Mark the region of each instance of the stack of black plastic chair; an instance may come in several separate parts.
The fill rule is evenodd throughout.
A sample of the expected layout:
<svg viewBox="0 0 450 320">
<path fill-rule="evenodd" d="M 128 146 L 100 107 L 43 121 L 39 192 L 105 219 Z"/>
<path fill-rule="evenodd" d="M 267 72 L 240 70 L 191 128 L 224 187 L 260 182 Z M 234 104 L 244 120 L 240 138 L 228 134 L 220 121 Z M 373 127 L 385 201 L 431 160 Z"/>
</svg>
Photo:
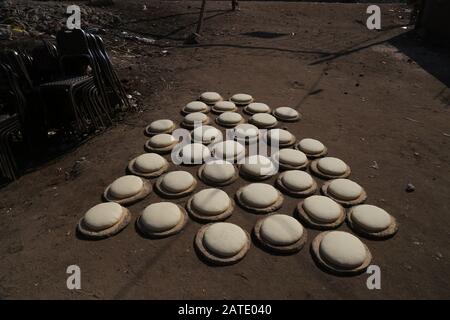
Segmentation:
<svg viewBox="0 0 450 320">
<path fill-rule="evenodd" d="M 22 114 L 25 108 L 26 102 L 19 85 L 17 77 L 9 65 L 0 63 L 0 149 L 0 175 L 2 179 L 15 180 L 19 174 L 19 170 L 15 155 L 12 146 L 14 137 L 21 136 L 22 122 L 23 117 Z"/>
</svg>

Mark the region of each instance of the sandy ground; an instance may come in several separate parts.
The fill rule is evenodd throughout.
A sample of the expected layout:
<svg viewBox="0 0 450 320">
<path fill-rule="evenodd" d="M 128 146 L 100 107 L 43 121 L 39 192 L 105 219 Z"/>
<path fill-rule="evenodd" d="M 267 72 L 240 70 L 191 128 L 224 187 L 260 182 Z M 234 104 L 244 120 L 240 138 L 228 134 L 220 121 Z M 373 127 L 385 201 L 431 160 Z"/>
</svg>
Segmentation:
<svg viewBox="0 0 450 320">
<path fill-rule="evenodd" d="M 365 28 L 366 6 L 359 5 L 265 2 L 242 3 L 240 12 L 227 12 L 229 3 L 211 2 L 208 6 L 202 43 L 196 46 L 184 46 L 181 39 L 192 30 L 199 2 L 153 2 L 145 12 L 141 10 L 143 2 L 134 1 L 115 7 L 129 22 L 114 31 L 132 30 L 158 39 L 157 45 L 142 45 L 108 34 L 104 36 L 114 61 L 128 85 L 141 92 L 145 111 L 129 115 L 125 120 L 71 152 L 0 190 L 0 298 L 127 299 L 320 299 L 324 298 L 405 299 L 450 298 L 450 216 L 450 90 L 449 54 L 438 50 L 426 50 L 400 26 L 406 23 L 404 8 L 398 5 L 383 5 L 383 31 L 370 31 Z M 199 260 L 193 249 L 193 239 L 201 224 L 191 221 L 180 235 L 160 240 L 147 240 L 138 235 L 132 223 L 120 234 L 110 239 L 94 242 L 77 239 L 75 225 L 86 210 L 100 201 L 103 190 L 112 180 L 124 174 L 128 160 L 142 153 L 146 138 L 142 132 L 145 125 L 155 119 L 167 117 L 180 121 L 179 108 L 207 89 L 217 91 L 227 97 L 236 92 L 246 92 L 274 107 L 289 105 L 300 109 L 305 118 L 302 122 L 284 125 L 299 138 L 308 137 L 318 138 L 328 146 L 330 155 L 344 159 L 352 168 L 352 177 L 368 190 L 368 203 L 381 206 L 393 214 L 400 222 L 400 230 L 395 238 L 385 241 L 365 241 L 374 256 L 373 263 L 381 267 L 381 290 L 368 290 L 366 286 L 367 273 L 349 278 L 336 277 L 322 271 L 313 263 L 308 247 L 317 232 L 310 229 L 307 247 L 293 256 L 277 256 L 266 253 L 253 245 L 246 258 L 238 264 L 227 267 L 210 267 Z M 73 264 L 81 266 L 82 290 L 66 289 L 66 267 Z M 250 231 L 258 217 L 238 208 L 229 220 Z M 147 204 L 160 200 L 154 194 L 130 208 L 135 218 Z M 86 158 L 77 177 L 66 179 L 66 174 L 81 157 Z M 287 197 L 280 213 L 292 214 L 298 200 Z M 231 195 L 247 181 L 241 179 L 224 189 Z M 404 192 L 408 182 L 414 184 L 416 192 Z M 186 198 L 176 201 L 184 205 Z M 349 230 L 344 224 L 339 230 Z"/>
</svg>

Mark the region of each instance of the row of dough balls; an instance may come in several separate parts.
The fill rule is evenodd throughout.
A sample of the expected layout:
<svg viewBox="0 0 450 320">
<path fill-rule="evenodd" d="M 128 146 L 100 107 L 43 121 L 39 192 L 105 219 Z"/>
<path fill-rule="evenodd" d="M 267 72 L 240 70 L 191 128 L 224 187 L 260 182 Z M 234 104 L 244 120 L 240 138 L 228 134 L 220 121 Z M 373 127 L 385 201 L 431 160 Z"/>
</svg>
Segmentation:
<svg viewBox="0 0 450 320">
<path fill-rule="evenodd" d="M 367 247 L 356 237 L 346 232 L 335 231 L 321 233 L 313 240 L 311 247 L 314 259 L 321 265 L 327 269 L 338 273 L 347 274 L 357 273 L 363 270 L 370 264 L 371 254 Z M 200 228 L 195 237 L 195 247 L 205 259 L 212 263 L 223 265 L 235 263 L 243 258 L 250 248 L 250 235 L 244 230 L 235 224 L 223 222 L 215 222 L 204 225 Z M 307 231 L 299 221 L 290 216 L 282 214 L 273 214 L 258 220 L 253 229 L 254 236 L 261 246 L 271 252 L 288 253 L 295 253 L 302 249 L 307 240 Z M 141 234 L 152 238 L 163 237 L 175 234 L 182 230 L 187 221 L 187 214 L 185 209 L 178 205 L 168 202 L 158 202 L 146 207 L 136 221 L 136 226 Z M 79 223 L 78 228 L 85 235 L 98 238 L 105 237 L 118 232 L 127 226 L 132 219 L 129 210 L 114 202 L 106 202 L 98 205 L 90 209 Z M 199 192 L 198 196 L 192 198 L 187 210 L 195 209 L 199 202 L 203 214 L 224 209 L 215 204 L 204 201 L 204 197 L 212 196 L 210 194 L 224 192 L 218 189 L 212 190 L 206 189 Z M 353 208 L 354 221 L 359 211 L 372 210 L 361 205 Z M 231 198 L 227 206 L 232 206 Z M 374 207 L 376 211 L 381 209 Z"/>
<path fill-rule="evenodd" d="M 297 208 L 297 218 L 309 227 L 323 230 L 337 228 L 346 218 L 351 228 L 365 236 L 375 238 L 385 238 L 393 235 L 397 230 L 396 220 L 383 209 L 369 205 L 363 205 L 351 208 L 347 215 L 343 205 L 348 205 L 348 201 L 335 195 L 347 190 L 340 185 L 346 182 L 358 185 L 350 180 L 342 179 L 330 180 L 329 190 L 321 189 L 326 196 L 312 195 L 299 202 Z M 186 204 L 186 208 L 193 219 L 203 222 L 222 221 L 231 216 L 234 210 L 234 202 L 223 190 L 216 188 L 208 188 L 200 191 L 191 196 Z M 270 184 L 262 183 L 252 183 L 242 187 L 236 192 L 235 197 L 240 206 L 248 211 L 260 214 L 271 213 L 281 208 L 284 200 L 282 193 Z M 105 200 L 119 204 L 127 205 L 144 198 L 151 192 L 151 186 L 149 182 L 137 176 L 129 175 L 117 179 L 107 187 L 104 193 Z M 183 171 L 173 171 L 159 177 L 155 183 L 155 188 L 160 195 L 166 198 L 175 198 L 187 196 L 195 190 L 198 181 L 189 172 Z M 86 227 L 79 229 L 94 232 L 85 234 L 93 237 L 101 226 L 90 228 L 91 224 L 87 223 Z M 93 211 L 100 217 L 109 213 Z M 302 171 L 292 171 L 305 175 L 309 175 Z M 103 237 L 105 233 L 101 232 L 98 236 Z M 79 226 L 83 226 L 81 219 Z M 203 168 L 207 168 L 211 165 L 207 165 Z"/>
</svg>

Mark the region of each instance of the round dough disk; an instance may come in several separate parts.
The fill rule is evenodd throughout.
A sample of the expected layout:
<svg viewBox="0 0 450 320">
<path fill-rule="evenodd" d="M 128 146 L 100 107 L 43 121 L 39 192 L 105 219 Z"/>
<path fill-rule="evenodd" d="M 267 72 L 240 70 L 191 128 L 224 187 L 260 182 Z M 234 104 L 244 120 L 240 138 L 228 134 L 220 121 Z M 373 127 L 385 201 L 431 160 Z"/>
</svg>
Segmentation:
<svg viewBox="0 0 450 320">
<path fill-rule="evenodd" d="M 391 218 L 390 214 L 383 209 L 373 205 L 363 204 L 364 205 L 359 205 L 352 208 L 352 212 L 351 217 L 353 222 L 365 230 L 372 232 L 380 232 L 386 230 L 391 224 Z"/>
<path fill-rule="evenodd" d="M 221 257 L 231 257 L 236 255 L 243 249 L 246 244 L 248 240 L 247 236 L 244 230 L 240 227 L 231 223 L 221 222 L 212 224 L 208 227 L 204 234 L 203 243 L 208 251 L 209 251 L 214 255 Z"/>
<path fill-rule="evenodd" d="M 166 174 L 163 178 L 161 182 L 162 187 L 166 190 L 172 193 L 179 193 L 184 191 L 190 188 L 194 184 L 195 180 L 193 176 L 189 172 L 183 171 L 173 171 Z"/>
<path fill-rule="evenodd" d="M 272 186 L 268 184 L 260 183 L 253 183 L 246 186 L 242 189 L 241 200 L 247 205 L 251 207 L 258 208 L 266 208 L 274 204 L 278 199 L 279 195 L 277 190 Z"/>
<path fill-rule="evenodd" d="M 180 154 L 182 158 L 182 163 L 187 164 L 201 164 L 207 159 L 211 156 L 209 148 L 204 145 L 200 143 L 193 143 L 191 144 L 186 145 L 180 150 Z"/>
<path fill-rule="evenodd" d="M 142 189 L 144 184 L 142 178 L 132 175 L 127 175 L 119 178 L 114 181 L 110 186 L 109 191 L 112 196 L 117 199 L 124 199 L 135 195 L 139 193 Z"/>
<path fill-rule="evenodd" d="M 235 141 L 231 140 L 225 140 L 227 141 L 220 142 L 214 145 L 213 149 L 213 153 L 216 158 L 225 159 L 233 159 L 238 156 L 244 153 L 245 151 L 245 147 L 241 144 Z"/>
<path fill-rule="evenodd" d="M 277 124 L 277 119 L 273 116 L 267 113 L 256 113 L 251 117 L 251 121 L 257 126 L 264 127 L 268 127 L 273 126 Z"/>
<path fill-rule="evenodd" d="M 213 104 L 217 102 L 218 101 L 222 100 L 222 98 L 220 94 L 216 92 L 205 92 L 200 95 L 200 100 L 201 100 L 209 104 Z"/>
<path fill-rule="evenodd" d="M 176 140 L 172 135 L 168 134 L 158 134 L 149 139 L 149 145 L 155 148 L 162 148 L 167 147 L 173 144 Z"/>
<path fill-rule="evenodd" d="M 193 130 L 192 134 L 194 142 L 205 143 L 209 144 L 215 141 L 220 141 L 222 137 L 222 132 L 213 126 L 205 125 L 204 126 L 198 127 Z"/>
<path fill-rule="evenodd" d="M 174 123 L 172 120 L 168 119 L 159 119 L 161 120 L 156 120 L 151 123 L 150 123 L 149 127 L 150 131 L 155 132 L 164 132 L 174 127 Z"/>
<path fill-rule="evenodd" d="M 330 175 L 339 176 L 343 174 L 347 171 L 348 167 L 346 163 L 340 159 L 333 157 L 326 157 L 318 160 L 317 164 L 317 168 L 322 172 Z"/>
<path fill-rule="evenodd" d="M 299 149 L 308 154 L 314 155 L 322 153 L 325 149 L 325 147 L 322 142 L 319 141 L 314 139 L 308 138 L 303 138 L 298 144 Z"/>
<path fill-rule="evenodd" d="M 233 112 L 223 112 L 218 118 L 219 123 L 225 124 L 227 125 L 231 125 L 239 123 L 243 118 L 242 117 L 239 113 Z"/>
<path fill-rule="evenodd" d="M 241 166 L 241 170 L 249 175 L 257 177 L 262 176 L 267 176 L 276 174 L 277 171 L 272 161 L 268 158 L 264 156 L 260 155 L 254 155 L 246 158 Z"/>
<path fill-rule="evenodd" d="M 297 170 L 290 170 L 284 172 L 281 179 L 284 186 L 290 190 L 295 191 L 303 191 L 308 189 L 312 187 L 314 182 L 312 177 L 307 173 L 303 171 Z"/>
<path fill-rule="evenodd" d="M 261 238 L 270 244 L 280 246 L 285 246 L 290 245 L 298 241 L 302 236 L 304 231 L 303 227 L 299 221 L 292 217 L 284 214 L 274 214 L 264 219 L 260 230 Z"/>
<path fill-rule="evenodd" d="M 215 103 L 214 108 L 216 111 L 227 112 L 227 111 L 230 112 L 234 111 L 236 109 L 236 105 L 233 102 L 229 101 L 219 101 Z"/>
<path fill-rule="evenodd" d="M 184 111 L 187 112 L 191 113 L 196 112 L 204 112 L 208 110 L 208 106 L 203 102 L 199 101 L 191 101 L 193 102 L 189 102 L 184 108 Z"/>
<path fill-rule="evenodd" d="M 266 113 L 270 112 L 270 108 L 267 104 L 263 103 L 253 102 L 255 103 L 250 103 L 246 108 L 247 111 L 251 113 Z"/>
<path fill-rule="evenodd" d="M 336 202 L 329 198 L 325 196 L 318 195 L 314 195 L 305 199 L 302 204 L 303 208 L 308 215 L 311 219 L 321 223 L 332 223 L 336 221 L 340 217 L 342 213 L 341 208 Z"/>
<path fill-rule="evenodd" d="M 328 187 L 328 190 L 332 195 L 341 200 L 354 200 L 358 198 L 362 193 L 363 189 L 360 185 L 353 181 L 348 179 L 336 179 L 331 181 Z"/>
<path fill-rule="evenodd" d="M 188 124 L 193 124 L 197 123 L 202 124 L 205 120 L 206 122 L 207 117 L 208 116 L 203 113 L 199 112 L 188 113 L 184 118 L 184 122 Z"/>
<path fill-rule="evenodd" d="M 245 104 L 249 103 L 253 101 L 253 97 L 251 95 L 242 93 L 237 93 L 239 94 L 235 94 L 229 99 L 232 101 L 238 104 Z"/>
<path fill-rule="evenodd" d="M 306 155 L 302 152 L 298 150 L 292 149 L 282 149 L 280 150 L 274 154 L 274 159 L 275 161 L 279 161 L 281 164 L 285 164 L 293 166 L 300 166 L 304 165 L 307 161 L 307 159 Z"/>
<path fill-rule="evenodd" d="M 182 218 L 182 214 L 180 208 L 176 204 L 169 202 L 161 202 L 157 203 L 154 203 L 146 207 L 143 211 L 139 221 L 146 229 L 152 232 L 162 232 L 167 231 L 173 228 L 180 222 Z"/>
<path fill-rule="evenodd" d="M 331 231 L 324 236 L 320 244 L 319 249 L 320 256 L 329 263 L 339 268 L 348 269 L 353 269 L 362 265 L 366 259 L 367 253 L 364 244 L 356 237 L 350 233 L 339 231 Z"/>
<path fill-rule="evenodd" d="M 219 160 L 215 160 L 207 163 L 204 167 L 202 174 L 209 180 L 215 182 L 221 183 L 229 180 L 234 177 L 235 173 L 235 167 L 230 163 L 226 161 Z"/>
<path fill-rule="evenodd" d="M 140 155 L 136 158 L 134 164 L 134 168 L 138 171 L 142 173 L 150 173 L 155 172 L 159 170 L 166 164 L 166 161 L 163 157 L 158 154 L 154 153 L 148 153 Z"/>
<path fill-rule="evenodd" d="M 200 191 L 193 196 L 192 200 L 192 204 L 193 208 L 202 214 L 208 216 L 213 216 L 218 215 L 226 211 L 230 206 L 231 202 L 226 192 L 222 190 L 215 188 L 209 188 Z"/>
<path fill-rule="evenodd" d="M 279 141 L 280 144 L 285 144 L 291 142 L 293 138 L 293 136 L 289 131 L 282 129 L 271 129 L 273 130 L 269 130 L 267 134 L 267 140 L 271 142 L 272 145 L 272 142 L 270 141 Z"/>
<path fill-rule="evenodd" d="M 289 120 L 297 118 L 299 115 L 299 114 L 295 109 L 288 107 L 280 107 L 275 109 L 275 114 L 280 117 L 278 118 Z"/>
<path fill-rule="evenodd" d="M 123 210 L 122 206 L 114 202 L 108 202 L 106 203 L 102 203 L 95 206 L 90 209 L 85 213 L 83 221 L 90 230 L 95 231 L 101 231 L 109 228 L 119 222 L 123 214 Z"/>
<path fill-rule="evenodd" d="M 237 140 L 253 140 L 258 137 L 259 133 L 259 129 L 255 126 L 254 125 L 245 123 L 246 124 L 241 124 L 237 125 L 234 129 L 234 134 Z"/>
</svg>

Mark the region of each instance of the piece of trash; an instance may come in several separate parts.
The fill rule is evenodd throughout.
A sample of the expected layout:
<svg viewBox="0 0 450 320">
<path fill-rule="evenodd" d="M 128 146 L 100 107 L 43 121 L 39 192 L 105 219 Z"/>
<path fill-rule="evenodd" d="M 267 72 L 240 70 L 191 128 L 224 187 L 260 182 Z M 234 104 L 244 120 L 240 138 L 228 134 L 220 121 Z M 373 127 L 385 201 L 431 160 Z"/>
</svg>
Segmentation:
<svg viewBox="0 0 450 320">
<path fill-rule="evenodd" d="M 142 10 L 145 11 L 147 10 L 147 7 L 144 3 Z"/>
<path fill-rule="evenodd" d="M 409 28 L 406 26 L 401 27 L 402 29 L 407 30 Z"/>
<path fill-rule="evenodd" d="M 373 161 L 373 163 L 370 167 L 377 170 L 379 169 L 378 163 L 375 161 Z"/>
<path fill-rule="evenodd" d="M 148 44 L 153 44 L 157 41 L 155 39 L 140 37 L 136 36 L 135 38 L 134 36 L 134 39 L 140 42 Z"/>
<path fill-rule="evenodd" d="M 412 183 L 408 183 L 405 190 L 407 191 L 405 192 L 411 193 L 409 192 L 414 192 L 416 188 L 415 187 Z"/>
<path fill-rule="evenodd" d="M 129 99 L 132 99 L 133 98 L 132 95 L 128 94 L 125 96 Z"/>
<path fill-rule="evenodd" d="M 447 137 L 450 137 L 450 134 L 443 132 L 443 135 Z"/>
<path fill-rule="evenodd" d="M 419 123 L 421 122 L 417 120 L 412 118 L 406 117 L 403 119 L 413 122 Z"/>
<path fill-rule="evenodd" d="M 141 96 L 142 94 L 138 91 L 133 91 L 133 94 L 137 96 Z"/>
</svg>

